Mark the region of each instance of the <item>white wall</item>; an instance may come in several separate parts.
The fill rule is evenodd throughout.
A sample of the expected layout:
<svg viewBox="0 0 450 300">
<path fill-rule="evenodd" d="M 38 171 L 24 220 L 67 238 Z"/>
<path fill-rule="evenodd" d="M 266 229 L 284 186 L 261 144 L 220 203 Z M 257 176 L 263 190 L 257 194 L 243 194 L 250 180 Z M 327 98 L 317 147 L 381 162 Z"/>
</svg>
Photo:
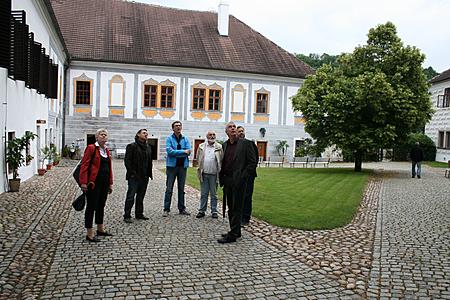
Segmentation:
<svg viewBox="0 0 450 300">
<path fill-rule="evenodd" d="M 4 157 L 5 149 L 4 147 L 5 143 L 5 138 L 6 114 L 6 105 L 3 103 L 6 103 L 7 89 L 7 69 L 3 68 L 0 68 L 0 127 L 0 132 L 1 136 L 0 143 L 0 170 L 1 174 L 0 179 L 0 194 L 6 190 L 6 173 Z"/>
<path fill-rule="evenodd" d="M 437 146 L 438 144 L 438 132 L 443 131 L 445 132 L 450 131 L 450 107 L 444 108 L 440 108 L 436 107 L 438 98 L 439 95 L 443 95 L 446 88 L 450 88 L 450 79 L 436 84 L 432 86 L 429 90 L 431 96 L 432 106 L 435 110 L 434 114 L 431 121 L 426 125 L 425 130 L 425 134 L 431 138 Z M 450 149 L 437 149 L 436 157 L 436 161 L 446 162 L 450 160 Z"/>
<path fill-rule="evenodd" d="M 295 95 L 296 95 L 297 91 L 298 91 L 299 87 L 288 87 L 287 90 L 287 102 L 286 121 L 286 125 L 294 125 L 294 118 L 295 114 L 292 107 L 292 100 L 289 98 L 291 97 Z"/>
</svg>

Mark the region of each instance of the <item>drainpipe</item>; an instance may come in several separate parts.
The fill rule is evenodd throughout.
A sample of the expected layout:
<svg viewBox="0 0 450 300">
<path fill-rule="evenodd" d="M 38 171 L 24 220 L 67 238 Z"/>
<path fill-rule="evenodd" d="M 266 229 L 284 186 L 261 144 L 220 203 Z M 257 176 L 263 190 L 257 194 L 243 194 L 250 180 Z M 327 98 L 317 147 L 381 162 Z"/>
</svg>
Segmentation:
<svg viewBox="0 0 450 300">
<path fill-rule="evenodd" d="M 66 144 L 65 141 L 65 126 L 67 105 L 67 98 L 66 98 L 68 86 L 68 68 L 69 68 L 68 64 L 64 64 L 64 78 L 63 89 L 63 93 L 62 110 L 61 108 L 62 114 L 62 141 L 61 146 L 62 144 L 61 152 L 61 154 L 63 149 Z"/>
</svg>

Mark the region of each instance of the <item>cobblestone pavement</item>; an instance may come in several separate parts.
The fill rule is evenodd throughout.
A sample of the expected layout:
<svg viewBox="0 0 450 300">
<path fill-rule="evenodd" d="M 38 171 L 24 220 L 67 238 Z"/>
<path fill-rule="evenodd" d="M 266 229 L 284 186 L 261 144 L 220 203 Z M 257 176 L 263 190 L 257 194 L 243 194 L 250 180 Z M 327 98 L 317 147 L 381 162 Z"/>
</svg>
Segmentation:
<svg viewBox="0 0 450 300">
<path fill-rule="evenodd" d="M 107 202 L 105 224 L 116 236 L 102 239 L 100 244 L 90 244 L 84 241 L 83 214 L 72 210 L 70 204 L 78 190 L 70 175 L 76 163 L 66 162 L 42 177 L 35 177 L 22 185 L 20 193 L 5 193 L 0 195 L 0 237 L 2 242 L 0 252 L 0 299 L 96 299 L 100 298 L 135 299 L 167 298 L 172 299 L 245 299 L 249 298 L 270 299 L 328 299 L 391 298 L 415 298 L 424 297 L 449 299 L 449 254 L 448 250 L 449 198 L 449 181 L 430 169 L 426 169 L 422 181 L 408 179 L 407 164 L 379 164 L 367 166 L 376 169 L 405 169 L 401 171 L 389 171 L 389 178 L 375 176 L 370 182 L 358 213 L 351 224 L 336 230 L 307 232 L 277 228 L 256 220 L 243 232 L 243 238 L 234 244 L 220 245 L 215 241 L 221 233 L 227 231 L 228 223 L 208 217 L 201 219 L 195 219 L 199 196 L 198 191 L 187 187 L 187 207 L 194 215 L 184 216 L 176 215 L 176 188 L 174 192 L 172 214 L 167 218 L 161 217 L 164 188 L 164 174 L 155 171 L 155 180 L 150 183 L 145 202 L 145 214 L 151 218 L 147 221 L 134 220 L 133 224 L 123 224 L 122 211 L 126 187 L 122 161 L 114 161 L 115 181 L 114 191 Z M 373 248 L 375 256 L 372 264 Z"/>
<path fill-rule="evenodd" d="M 432 169 L 426 168 L 421 179 L 411 178 L 410 164 L 407 164 L 403 171 L 392 173 L 389 179 L 384 181 L 381 192 L 374 249 L 374 260 L 369 282 L 368 297 L 372 299 L 450 299 L 450 195 L 450 180 L 443 177 L 444 169 Z"/>
</svg>

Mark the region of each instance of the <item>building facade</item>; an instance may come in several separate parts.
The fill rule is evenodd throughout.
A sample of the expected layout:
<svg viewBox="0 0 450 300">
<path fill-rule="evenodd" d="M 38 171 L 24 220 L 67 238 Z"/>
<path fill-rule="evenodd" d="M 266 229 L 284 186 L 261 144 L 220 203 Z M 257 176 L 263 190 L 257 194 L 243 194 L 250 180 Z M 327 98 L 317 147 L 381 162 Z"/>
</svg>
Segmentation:
<svg viewBox="0 0 450 300">
<path fill-rule="evenodd" d="M 450 69 L 433 78 L 430 82 L 432 85 L 429 90 L 435 111 L 431 121 L 425 126 L 425 134 L 431 138 L 435 143 L 437 148 L 436 161 L 442 162 L 446 162 L 450 161 Z"/>
<path fill-rule="evenodd" d="M 2 0 L 0 6 L 1 21 L 0 32 L 0 97 L 1 101 L 0 112 L 0 132 L 2 139 L 0 146 L 1 159 L 0 166 L 2 173 L 0 180 L 0 192 L 8 191 L 8 180 L 12 175 L 12 171 L 6 164 L 5 160 L 6 146 L 8 141 L 15 137 L 21 137 L 28 131 L 37 135 L 36 139 L 30 143 L 26 150 L 26 155 L 30 155 L 34 158 L 28 161 L 24 167 L 20 168 L 19 173 L 20 180 L 25 180 L 36 174 L 41 158 L 41 150 L 45 145 L 55 144 L 59 150 L 61 146 L 62 122 L 62 109 L 64 78 L 64 69 L 68 56 L 62 37 L 49 1 L 43 0 Z"/>
<path fill-rule="evenodd" d="M 296 143 L 309 136 L 304 132 L 302 116 L 293 112 L 290 99 L 297 91 L 306 76 L 313 72 L 309 67 L 234 17 L 228 15 L 228 5 L 220 4 L 217 12 L 190 11 L 116 0 L 87 0 L 73 1 L 59 0 L 52 3 L 71 56 L 67 84 L 66 144 L 78 143 L 82 149 L 93 140 L 93 135 L 99 127 L 107 128 L 110 134 L 109 145 L 112 150 L 123 150 L 127 144 L 133 141 L 136 131 L 141 128 L 148 128 L 150 135 L 150 142 L 154 148 L 155 159 L 165 159 L 165 139 L 171 132 L 171 123 L 178 119 L 183 122 L 183 131 L 195 148 L 203 141 L 207 130 L 212 129 L 218 133 L 218 139 L 225 140 L 224 125 L 231 120 L 247 129 L 247 137 L 256 141 L 262 157 L 267 158 L 278 154 L 275 149 L 280 140 L 287 140 L 289 156 L 293 155 Z M 87 22 L 95 18 L 102 22 Z"/>
</svg>

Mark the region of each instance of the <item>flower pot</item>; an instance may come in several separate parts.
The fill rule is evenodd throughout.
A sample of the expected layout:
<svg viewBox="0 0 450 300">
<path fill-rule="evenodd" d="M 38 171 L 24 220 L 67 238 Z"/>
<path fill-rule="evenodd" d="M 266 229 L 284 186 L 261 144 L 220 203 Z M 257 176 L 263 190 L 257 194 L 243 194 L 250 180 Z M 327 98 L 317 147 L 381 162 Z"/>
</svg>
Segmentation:
<svg viewBox="0 0 450 300">
<path fill-rule="evenodd" d="M 47 164 L 46 166 L 47 170 L 51 170 L 52 168 L 52 164 Z"/>
<path fill-rule="evenodd" d="M 38 174 L 39 176 L 43 176 L 46 172 L 46 169 L 40 168 L 38 170 Z"/>
<path fill-rule="evenodd" d="M 16 179 L 9 179 L 9 187 L 10 187 L 9 191 L 12 192 L 18 192 L 20 187 L 20 181 L 22 181 L 18 178 Z"/>
<path fill-rule="evenodd" d="M 57 166 L 59 163 L 59 161 L 54 161 L 53 164 L 53 166 Z"/>
</svg>

